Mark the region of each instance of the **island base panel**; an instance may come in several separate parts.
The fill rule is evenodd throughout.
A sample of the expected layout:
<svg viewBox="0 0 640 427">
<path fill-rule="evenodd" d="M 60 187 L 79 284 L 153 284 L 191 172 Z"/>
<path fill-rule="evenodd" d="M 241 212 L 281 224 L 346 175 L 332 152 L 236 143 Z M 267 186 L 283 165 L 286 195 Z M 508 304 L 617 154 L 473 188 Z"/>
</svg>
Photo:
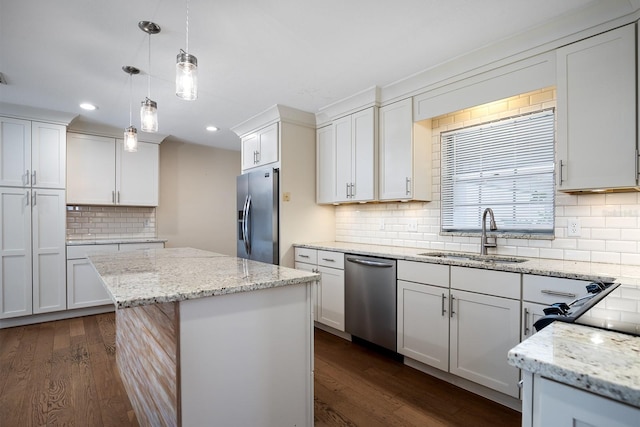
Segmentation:
<svg viewBox="0 0 640 427">
<path fill-rule="evenodd" d="M 179 425 L 179 387 L 178 333 L 178 303 L 163 303 L 138 307 L 120 309 L 116 310 L 116 354 L 117 364 L 126 390 L 139 422 L 140 426 L 172 426 Z"/>
</svg>

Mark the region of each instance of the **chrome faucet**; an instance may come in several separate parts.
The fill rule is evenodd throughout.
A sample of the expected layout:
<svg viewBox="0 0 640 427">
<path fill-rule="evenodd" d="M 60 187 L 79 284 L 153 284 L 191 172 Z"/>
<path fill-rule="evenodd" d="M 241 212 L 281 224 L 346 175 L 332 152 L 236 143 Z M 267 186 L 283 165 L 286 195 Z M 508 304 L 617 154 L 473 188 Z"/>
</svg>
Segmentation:
<svg viewBox="0 0 640 427">
<path fill-rule="evenodd" d="M 497 230 L 497 226 L 495 221 L 494 214 L 491 208 L 486 208 L 483 213 L 482 218 L 482 225 L 481 246 L 480 255 L 487 255 L 487 247 L 497 247 L 496 237 L 487 237 L 486 232 L 486 217 L 488 213 L 490 217 L 490 230 L 493 231 Z"/>
</svg>

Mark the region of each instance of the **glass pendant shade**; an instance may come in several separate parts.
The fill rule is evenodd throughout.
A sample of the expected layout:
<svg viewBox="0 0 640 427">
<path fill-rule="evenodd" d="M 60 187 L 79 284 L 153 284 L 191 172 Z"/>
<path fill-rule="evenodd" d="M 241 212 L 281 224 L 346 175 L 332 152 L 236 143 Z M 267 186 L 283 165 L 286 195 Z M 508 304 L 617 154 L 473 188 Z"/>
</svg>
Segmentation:
<svg viewBox="0 0 640 427">
<path fill-rule="evenodd" d="M 176 71 L 176 94 L 179 98 L 187 100 L 193 100 L 197 99 L 197 58 L 181 50 L 177 56 Z"/>
<path fill-rule="evenodd" d="M 136 152 L 138 147 L 137 131 L 135 127 L 131 126 L 125 128 L 124 135 L 124 150 L 128 152 Z"/>
<path fill-rule="evenodd" d="M 141 118 L 141 130 L 147 132 L 158 132 L 158 126 L 157 103 L 149 98 L 146 98 L 141 104 L 140 114 Z"/>
</svg>

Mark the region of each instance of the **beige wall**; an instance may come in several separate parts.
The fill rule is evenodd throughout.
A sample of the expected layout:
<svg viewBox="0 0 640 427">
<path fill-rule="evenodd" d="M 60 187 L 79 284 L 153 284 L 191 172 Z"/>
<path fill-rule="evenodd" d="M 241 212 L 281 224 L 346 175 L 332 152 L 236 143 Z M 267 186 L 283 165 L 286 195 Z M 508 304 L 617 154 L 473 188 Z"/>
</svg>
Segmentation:
<svg viewBox="0 0 640 427">
<path fill-rule="evenodd" d="M 156 216 L 158 237 L 168 239 L 166 247 L 192 247 L 236 256 L 236 220 L 235 216 L 236 196 L 236 177 L 240 172 L 240 152 L 225 150 L 180 142 L 169 138 L 160 145 L 160 196 Z"/>
</svg>

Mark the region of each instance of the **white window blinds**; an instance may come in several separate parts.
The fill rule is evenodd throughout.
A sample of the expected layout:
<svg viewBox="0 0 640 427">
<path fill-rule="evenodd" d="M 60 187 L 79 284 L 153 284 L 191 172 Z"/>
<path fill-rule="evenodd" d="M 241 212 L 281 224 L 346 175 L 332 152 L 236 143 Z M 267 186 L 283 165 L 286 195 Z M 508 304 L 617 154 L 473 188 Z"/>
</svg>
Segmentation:
<svg viewBox="0 0 640 427">
<path fill-rule="evenodd" d="M 441 223 L 443 231 L 479 231 L 481 227 L 481 218 L 483 210 L 488 207 L 493 209 L 499 230 L 511 232 L 534 233 L 553 233 L 554 225 L 554 110 L 544 111 L 442 133 Z"/>
</svg>

